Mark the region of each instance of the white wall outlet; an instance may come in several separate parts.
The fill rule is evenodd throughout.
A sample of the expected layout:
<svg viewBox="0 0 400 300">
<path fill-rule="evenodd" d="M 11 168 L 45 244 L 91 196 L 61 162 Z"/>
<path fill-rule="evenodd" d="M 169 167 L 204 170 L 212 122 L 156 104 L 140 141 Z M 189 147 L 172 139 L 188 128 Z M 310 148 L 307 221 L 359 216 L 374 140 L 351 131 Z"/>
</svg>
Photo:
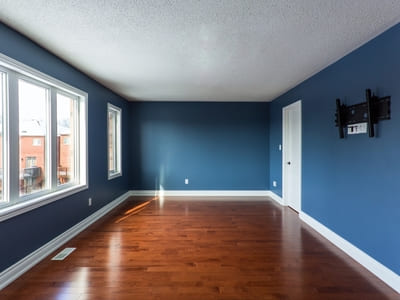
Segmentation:
<svg viewBox="0 0 400 300">
<path fill-rule="evenodd" d="M 187 177 L 185 180 L 185 184 L 189 184 L 189 179 Z"/>
<path fill-rule="evenodd" d="M 92 204 L 92 198 L 88 198 L 88 206 L 91 206 Z"/>
<path fill-rule="evenodd" d="M 272 183 L 273 187 L 277 187 L 277 181 L 274 180 Z"/>
</svg>

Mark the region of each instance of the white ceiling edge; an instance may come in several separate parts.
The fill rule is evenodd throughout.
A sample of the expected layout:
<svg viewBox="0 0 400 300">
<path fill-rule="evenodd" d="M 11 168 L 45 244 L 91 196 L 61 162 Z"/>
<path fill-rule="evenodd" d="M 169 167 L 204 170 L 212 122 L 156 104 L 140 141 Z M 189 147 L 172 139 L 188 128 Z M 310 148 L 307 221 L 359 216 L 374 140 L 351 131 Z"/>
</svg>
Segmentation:
<svg viewBox="0 0 400 300">
<path fill-rule="evenodd" d="M 346 0 L 334 1 L 312 0 L 281 0 L 259 1 L 223 0 L 217 2 L 212 0 L 138 1 L 123 0 L 106 2 L 95 1 L 33 0 L 1 0 L 0 5 L 0 20 L 125 99 L 133 101 L 269 102 L 282 95 L 365 44 L 399 22 L 400 0 Z"/>
</svg>

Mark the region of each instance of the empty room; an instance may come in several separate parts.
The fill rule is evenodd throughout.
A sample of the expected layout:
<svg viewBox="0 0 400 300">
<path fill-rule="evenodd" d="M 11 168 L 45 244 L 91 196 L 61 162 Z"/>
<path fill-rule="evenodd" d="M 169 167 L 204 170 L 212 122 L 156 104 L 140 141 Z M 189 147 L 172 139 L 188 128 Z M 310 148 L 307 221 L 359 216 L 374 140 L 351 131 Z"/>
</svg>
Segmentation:
<svg viewBox="0 0 400 300">
<path fill-rule="evenodd" d="M 398 194 L 400 183 L 400 2 L 389 0 L 301 0 L 273 1 L 207 0 L 89 1 L 1 0 L 0 9 L 0 299 L 87 299 L 400 299 L 400 202 Z"/>
</svg>

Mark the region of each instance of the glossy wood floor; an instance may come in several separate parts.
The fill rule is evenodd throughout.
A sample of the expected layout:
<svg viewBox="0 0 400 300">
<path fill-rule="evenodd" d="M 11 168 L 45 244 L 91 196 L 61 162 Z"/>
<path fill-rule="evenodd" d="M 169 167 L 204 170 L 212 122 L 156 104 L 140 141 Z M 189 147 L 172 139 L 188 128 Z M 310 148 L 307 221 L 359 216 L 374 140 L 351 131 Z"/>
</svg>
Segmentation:
<svg viewBox="0 0 400 300">
<path fill-rule="evenodd" d="M 307 299 L 400 299 L 399 295 L 300 221 L 296 213 L 271 201 L 254 201 L 250 198 L 243 201 L 205 201 L 179 199 L 155 200 L 132 198 L 64 246 L 78 248 L 62 262 L 50 260 L 60 249 L 0 292 L 0 299 L 147 299 Z"/>
</svg>

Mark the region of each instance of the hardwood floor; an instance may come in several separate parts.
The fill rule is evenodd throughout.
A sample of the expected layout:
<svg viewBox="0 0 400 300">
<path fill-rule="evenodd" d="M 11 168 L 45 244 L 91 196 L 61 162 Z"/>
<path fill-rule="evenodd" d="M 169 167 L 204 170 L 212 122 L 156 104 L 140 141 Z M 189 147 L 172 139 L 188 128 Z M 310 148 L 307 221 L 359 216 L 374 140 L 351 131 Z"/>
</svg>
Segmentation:
<svg viewBox="0 0 400 300">
<path fill-rule="evenodd" d="M 164 201 L 139 198 L 131 198 L 126 202 L 54 253 L 0 292 L 0 299 L 108 299 L 203 299 L 400 299 L 399 295 L 299 220 L 297 213 L 286 207 L 281 207 L 272 201 L 254 201 L 250 198 L 245 201 L 205 201 L 182 198 L 170 198 Z M 63 261 L 49 260 L 64 247 L 77 247 L 75 251 Z"/>
</svg>

